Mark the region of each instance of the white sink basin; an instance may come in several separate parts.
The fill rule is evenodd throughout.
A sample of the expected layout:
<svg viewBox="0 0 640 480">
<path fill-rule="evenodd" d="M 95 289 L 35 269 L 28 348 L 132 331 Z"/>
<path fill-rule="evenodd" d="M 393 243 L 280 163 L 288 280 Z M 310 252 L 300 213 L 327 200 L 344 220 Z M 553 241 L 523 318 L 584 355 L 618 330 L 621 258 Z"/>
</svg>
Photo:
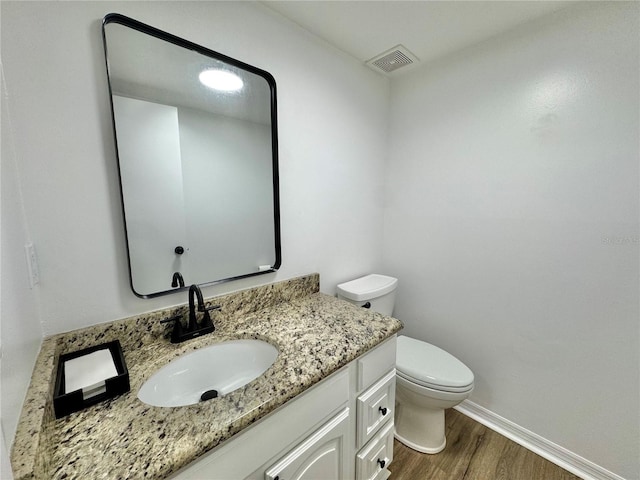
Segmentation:
<svg viewBox="0 0 640 480">
<path fill-rule="evenodd" d="M 240 388 L 261 375 L 275 362 L 279 351 L 271 344 L 258 340 L 232 340 L 205 347 L 177 358 L 159 370 L 143 384 L 138 393 L 138 398 L 145 403 L 153 406 L 166 407 L 186 406 L 200 402 L 203 393 L 215 390 L 219 396 Z"/>
</svg>

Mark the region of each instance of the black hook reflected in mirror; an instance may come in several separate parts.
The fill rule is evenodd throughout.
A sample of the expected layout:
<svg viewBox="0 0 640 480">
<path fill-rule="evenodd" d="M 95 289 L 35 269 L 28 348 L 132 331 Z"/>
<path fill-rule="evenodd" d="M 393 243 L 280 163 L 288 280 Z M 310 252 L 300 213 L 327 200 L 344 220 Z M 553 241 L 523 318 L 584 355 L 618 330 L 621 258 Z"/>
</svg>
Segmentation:
<svg viewBox="0 0 640 480">
<path fill-rule="evenodd" d="M 183 278 L 180 272 L 176 272 L 173 274 L 171 286 L 174 288 L 180 287 L 181 288 L 185 287 L 185 283 Z"/>
</svg>

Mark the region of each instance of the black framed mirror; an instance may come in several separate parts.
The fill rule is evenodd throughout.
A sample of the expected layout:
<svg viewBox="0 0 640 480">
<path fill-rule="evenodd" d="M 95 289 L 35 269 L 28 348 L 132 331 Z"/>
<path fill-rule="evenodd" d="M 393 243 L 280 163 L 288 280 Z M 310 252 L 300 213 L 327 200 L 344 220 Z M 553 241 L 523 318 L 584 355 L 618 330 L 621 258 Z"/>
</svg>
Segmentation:
<svg viewBox="0 0 640 480">
<path fill-rule="evenodd" d="M 183 290 L 191 284 L 208 285 L 276 271 L 281 263 L 278 173 L 278 146 L 275 79 L 268 72 L 119 14 L 112 13 L 104 17 L 102 28 L 117 154 L 132 289 L 137 296 L 147 298 Z"/>
</svg>

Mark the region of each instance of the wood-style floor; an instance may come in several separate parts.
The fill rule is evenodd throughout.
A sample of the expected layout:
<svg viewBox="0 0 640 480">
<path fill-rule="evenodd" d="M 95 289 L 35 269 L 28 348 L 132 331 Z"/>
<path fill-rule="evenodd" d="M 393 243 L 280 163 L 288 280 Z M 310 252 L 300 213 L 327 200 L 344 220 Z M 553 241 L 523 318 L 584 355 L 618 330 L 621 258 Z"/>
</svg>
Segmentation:
<svg viewBox="0 0 640 480">
<path fill-rule="evenodd" d="M 447 446 L 443 452 L 433 455 L 421 454 L 403 445 L 396 440 L 394 444 L 394 458 L 389 467 L 391 480 L 580 480 L 572 474 L 455 410 L 449 408 L 446 412 Z"/>
</svg>

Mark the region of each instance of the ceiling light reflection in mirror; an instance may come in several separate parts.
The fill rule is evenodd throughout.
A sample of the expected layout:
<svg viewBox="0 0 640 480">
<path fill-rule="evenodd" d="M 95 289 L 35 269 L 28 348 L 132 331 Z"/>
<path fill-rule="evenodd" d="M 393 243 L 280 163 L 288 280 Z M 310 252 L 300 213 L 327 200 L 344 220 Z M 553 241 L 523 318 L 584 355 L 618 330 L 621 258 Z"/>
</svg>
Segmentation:
<svg viewBox="0 0 640 480">
<path fill-rule="evenodd" d="M 200 82 L 207 87 L 216 90 L 227 92 L 235 92 L 241 90 L 244 84 L 241 78 L 237 75 L 229 71 L 217 69 L 208 69 L 201 72 L 199 76 Z"/>
</svg>

